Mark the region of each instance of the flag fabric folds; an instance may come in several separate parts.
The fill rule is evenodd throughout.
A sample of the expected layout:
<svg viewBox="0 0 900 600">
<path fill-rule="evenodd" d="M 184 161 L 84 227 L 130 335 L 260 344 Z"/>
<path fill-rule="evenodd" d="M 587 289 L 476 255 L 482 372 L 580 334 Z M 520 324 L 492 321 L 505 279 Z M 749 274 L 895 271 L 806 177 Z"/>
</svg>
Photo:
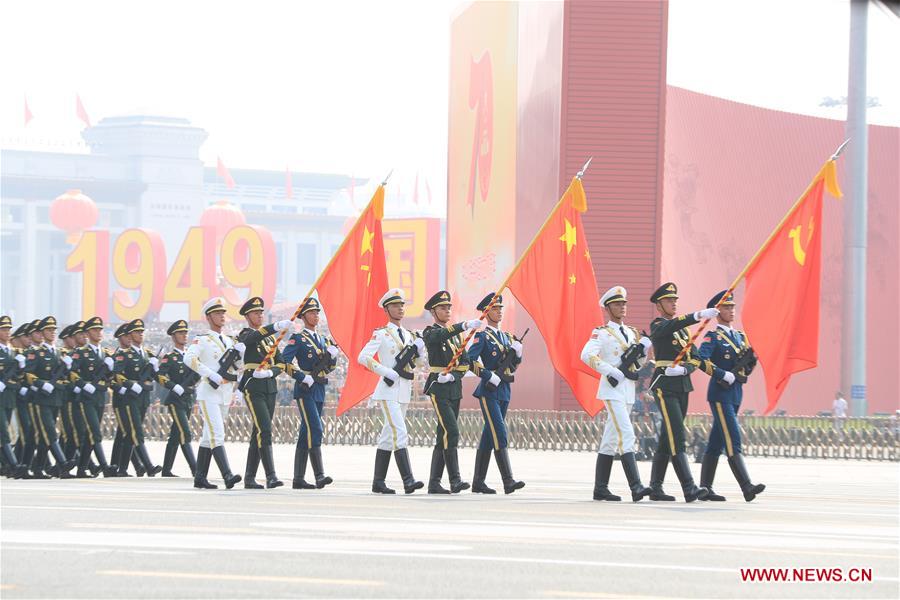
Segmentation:
<svg viewBox="0 0 900 600">
<path fill-rule="evenodd" d="M 236 184 L 229 171 L 220 157 L 217 157 L 217 166 L 216 171 L 218 176 L 222 178 L 228 188 L 234 188 Z"/>
</svg>

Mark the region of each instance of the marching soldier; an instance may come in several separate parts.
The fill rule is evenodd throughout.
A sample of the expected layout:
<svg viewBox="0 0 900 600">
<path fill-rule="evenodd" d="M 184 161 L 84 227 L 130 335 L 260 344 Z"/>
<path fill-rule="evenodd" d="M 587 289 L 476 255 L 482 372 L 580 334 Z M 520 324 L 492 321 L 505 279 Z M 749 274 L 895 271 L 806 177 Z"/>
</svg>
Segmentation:
<svg viewBox="0 0 900 600">
<path fill-rule="evenodd" d="M 467 354 L 481 380 L 473 395 L 479 399 L 485 423 L 476 456 L 472 488 L 473 493 L 496 494 L 495 490 L 485 484 L 492 448 L 502 479 L 505 493 L 509 494 L 525 486 L 524 482 L 514 480 L 508 456 L 508 440 L 505 417 L 510 402 L 512 374 L 521 362 L 523 349 L 522 342 L 500 329 L 504 307 L 501 295 L 485 316 L 487 327 L 476 333 Z M 475 308 L 480 312 L 484 312 L 495 296 L 492 291 Z"/>
<path fill-rule="evenodd" d="M 192 440 L 190 422 L 190 417 L 196 398 L 196 386 L 200 378 L 198 374 L 190 369 L 184 362 L 185 349 L 187 340 L 188 326 L 186 320 L 178 320 L 169 326 L 167 333 L 172 339 L 173 349 L 160 359 L 160 369 L 158 373 L 158 380 L 168 391 L 162 403 L 167 409 L 172 418 L 172 423 L 163 461 L 162 477 L 178 477 L 171 471 L 179 448 L 189 466 L 192 476 L 196 474 L 196 460 L 191 444 Z"/>
<path fill-rule="evenodd" d="M 69 381 L 62 391 L 63 401 L 60 413 L 60 435 L 64 452 L 67 458 L 79 462 L 80 440 L 83 436 L 79 436 L 78 428 L 81 424 L 76 425 L 73 418 L 75 413 L 73 405 L 77 400 L 76 396 L 80 394 L 80 388 L 73 384 L 71 369 L 73 360 L 71 355 L 77 348 L 75 337 L 75 332 L 85 325 L 83 321 L 79 321 L 62 329 L 60 336 L 64 346 L 60 349 L 60 356 L 69 369 Z"/>
<path fill-rule="evenodd" d="M 121 384 L 118 377 L 115 373 L 115 366 L 124 360 L 130 351 L 132 336 L 128 333 L 129 323 L 127 322 L 122 324 L 115 330 L 114 335 L 119 345 L 113 354 L 114 368 L 110 380 L 114 385 L 113 391 L 112 404 L 117 425 L 111 458 L 112 465 L 117 468 L 117 477 L 129 477 L 127 470 L 129 462 L 133 460 L 137 476 L 141 476 L 146 472 L 136 457 L 132 457 L 132 449 L 127 449 L 129 434 L 129 430 L 126 409 L 127 399 L 126 395 L 127 391 L 125 385 Z"/>
<path fill-rule="evenodd" d="M 16 348 L 14 357 L 17 362 L 17 376 L 11 380 L 15 385 L 15 414 L 18 427 L 18 437 L 16 445 L 16 455 L 18 464 L 13 474 L 14 478 L 30 478 L 29 469 L 30 465 L 26 462 L 26 458 L 33 455 L 36 441 L 29 401 L 30 393 L 30 387 L 25 380 L 25 372 L 26 358 L 31 340 L 30 334 L 31 328 L 31 323 L 24 323 L 13 333 L 12 340 Z"/>
<path fill-rule="evenodd" d="M 277 390 L 276 377 L 284 371 L 285 367 L 280 351 L 276 345 L 273 357 L 266 369 L 260 369 L 261 364 L 276 341 L 276 334 L 284 329 L 293 329 L 293 321 L 285 320 L 263 326 L 264 301 L 259 297 L 252 297 L 246 301 L 239 311 L 245 318 L 248 326 L 239 333 L 238 340 L 245 345 L 243 372 L 239 387 L 243 392 L 244 399 L 253 421 L 244 478 L 244 487 L 250 489 L 263 489 L 255 480 L 259 463 L 262 462 L 266 477 L 265 487 L 269 489 L 282 486 L 283 482 L 279 480 L 275 472 L 272 442 L 272 419 L 275 413 Z"/>
<path fill-rule="evenodd" d="M 741 453 L 741 435 L 737 417 L 742 399 L 742 387 L 756 365 L 757 360 L 744 332 L 731 328 L 736 314 L 733 294 L 729 294 L 720 305 L 716 329 L 706 333 L 698 355 L 715 365 L 714 373 L 709 382 L 707 397 L 714 418 L 701 468 L 701 486 L 709 489 L 709 495 L 704 499 L 711 501 L 725 501 L 724 497 L 714 492 L 712 487 L 720 454 L 725 450 L 731 470 L 740 487 L 747 502 L 751 501 L 765 489 L 765 485 L 752 483 Z M 707 304 L 707 308 L 713 308 L 724 298 L 727 289 L 715 295 Z"/>
<path fill-rule="evenodd" d="M 194 487 L 200 489 L 218 489 L 216 485 L 209 482 L 207 478 L 211 460 L 214 456 L 228 490 L 241 481 L 241 476 L 234 474 L 230 469 L 225 448 L 224 421 L 231 403 L 245 345 L 222 333 L 226 318 L 226 310 L 223 298 L 215 297 L 206 302 L 202 309 L 209 325 L 209 331 L 194 338 L 184 355 L 184 363 L 202 377 L 197 389 L 197 397 L 203 424 L 194 482 Z"/>
<path fill-rule="evenodd" d="M 40 346 L 29 350 L 25 370 L 27 383 L 35 388 L 32 397 L 32 419 L 39 435 L 38 456 L 37 466 L 33 470 L 37 479 L 41 478 L 45 457 L 48 449 L 56 462 L 55 474 L 62 478 L 72 477 L 69 472 L 75 465 L 75 461 L 67 460 L 59 442 L 54 411 L 62 407 L 64 389 L 68 382 L 68 370 L 61 358 L 61 351 L 56 348 L 53 343 L 56 337 L 57 323 L 55 317 L 49 316 L 39 322 L 38 329 L 44 340 Z"/>
<path fill-rule="evenodd" d="M 661 285 L 651 296 L 650 301 L 656 305 L 659 316 L 651 324 L 651 340 L 654 348 L 655 368 L 651 389 L 657 399 L 664 422 L 656 453 L 653 459 L 650 486 L 651 490 L 650 499 L 658 501 L 674 501 L 674 497 L 665 494 L 662 487 L 668 463 L 670 459 L 681 484 L 686 502 L 702 499 L 709 493 L 707 489 L 695 486 L 685 451 L 683 416 L 687 413 L 689 392 L 693 390 L 689 374 L 699 367 L 708 374 L 712 375 L 712 365 L 705 361 L 698 360 L 695 349 L 691 347 L 680 364 L 674 365 L 674 360 L 690 340 L 690 334 L 684 328 L 719 314 L 716 308 L 704 309 L 691 314 L 676 316 L 678 295 L 676 285 L 672 282 Z"/>
<path fill-rule="evenodd" d="M 9 344 L 12 327 L 12 322 L 9 316 L 3 315 L 0 319 L 0 443 L 2 443 L 3 475 L 11 474 L 15 469 L 18 463 L 12 447 L 9 432 L 10 419 L 15 407 L 16 384 L 13 376 L 18 369 L 18 363 L 15 357 L 15 352 Z"/>
<path fill-rule="evenodd" d="M 651 489 L 642 485 L 634 454 L 636 439 L 630 416 L 635 399 L 635 383 L 652 341 L 642 335 L 634 328 L 623 324 L 627 311 L 627 292 L 624 287 L 616 286 L 604 293 L 600 300 L 609 317 L 607 324 L 594 329 L 581 354 L 581 360 L 601 375 L 597 398 L 603 401 L 608 412 L 595 469 L 594 500 L 621 501 L 620 496 L 612 494 L 608 487 L 614 456 L 618 452 L 631 492 L 633 501 L 637 502 L 651 493 Z"/>
<path fill-rule="evenodd" d="M 148 477 L 152 477 L 161 472 L 163 467 L 152 464 L 144 439 L 143 419 L 150 402 L 150 393 L 152 389 L 155 370 L 158 366 L 158 360 L 151 354 L 142 348 L 144 325 L 142 319 L 135 319 L 126 326 L 124 333 L 131 337 L 131 345 L 114 357 L 114 372 L 120 386 L 124 387 L 123 416 L 126 435 L 122 446 L 123 464 L 118 465 L 120 472 L 127 469 L 127 464 L 134 453 Z"/>
<path fill-rule="evenodd" d="M 92 451 L 105 478 L 116 476 L 116 468 L 108 463 L 103 449 L 101 423 L 107 399 L 109 386 L 112 385 L 114 362 L 108 352 L 101 347 L 104 323 L 100 317 L 95 316 L 87 320 L 83 326 L 87 341 L 72 354 L 73 363 L 72 367 L 73 383 L 81 389 L 78 395 L 76 420 L 80 417 L 83 429 L 81 440 L 81 452 L 77 473 L 82 473 L 88 468 Z"/>
<path fill-rule="evenodd" d="M 375 330 L 371 339 L 361 351 L 358 357 L 358 362 L 381 377 L 368 403 L 368 408 L 379 407 L 384 418 L 382 429 L 377 446 L 372 489 L 373 493 L 394 494 L 394 490 L 386 486 L 385 481 L 392 451 L 403 481 L 405 494 L 409 494 L 425 486 L 413 476 L 407 448 L 408 436 L 405 418 L 410 400 L 412 389 L 414 362 L 422 358 L 424 350 L 423 340 L 401 326 L 401 322 L 405 314 L 405 296 L 402 289 L 392 288 L 385 293 L 379 302 L 388 317 L 388 324 Z M 400 355 L 410 356 L 410 365 L 397 364 Z"/>
<path fill-rule="evenodd" d="M 422 331 L 428 355 L 430 370 L 425 387 L 437 415 L 436 445 L 433 453 L 428 490 L 429 494 L 457 493 L 469 488 L 470 484 L 461 480 L 457 451 L 459 434 L 457 421 L 462 393 L 462 378 L 471 367 L 463 346 L 462 332 L 471 329 L 479 329 L 482 320 L 474 319 L 450 325 L 452 303 L 450 293 L 444 290 L 434 294 L 425 304 L 425 308 L 431 312 L 434 322 Z M 451 487 L 449 491 L 440 485 L 445 464 Z M 456 352 L 461 352 L 456 366 L 447 373 L 442 372 L 449 366 Z"/>
<path fill-rule="evenodd" d="M 323 433 L 322 415 L 324 408 L 327 376 L 335 367 L 339 348 L 315 330 L 319 321 L 321 307 L 317 298 L 309 298 L 300 309 L 300 317 L 305 328 L 299 333 L 293 333 L 283 352 L 284 359 L 295 380 L 293 395 L 301 415 L 301 421 L 295 453 L 293 489 L 320 489 L 333 482 L 332 478 L 325 475 L 321 449 Z M 312 466 L 316 485 L 305 482 L 307 457 Z M 297 367 L 291 366 L 295 360 Z"/>
</svg>

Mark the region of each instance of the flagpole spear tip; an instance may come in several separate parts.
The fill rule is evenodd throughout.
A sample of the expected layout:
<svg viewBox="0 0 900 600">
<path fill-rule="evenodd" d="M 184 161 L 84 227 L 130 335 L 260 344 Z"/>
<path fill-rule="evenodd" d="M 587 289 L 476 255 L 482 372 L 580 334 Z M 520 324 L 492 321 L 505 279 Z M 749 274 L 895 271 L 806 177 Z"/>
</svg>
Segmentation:
<svg viewBox="0 0 900 600">
<path fill-rule="evenodd" d="M 384 186 L 386 185 L 393 172 L 393 169 L 391 169 L 382 182 L 381 185 Z"/>
<path fill-rule="evenodd" d="M 833 161 L 840 157 L 843 151 L 850 141 L 850 138 L 848 138 L 840 145 L 830 159 Z"/>
<path fill-rule="evenodd" d="M 589 157 L 589 158 L 584 165 L 580 171 L 576 174 L 576 178 L 580 180 L 583 176 L 589 166 L 591 162 L 593 157 Z"/>
</svg>

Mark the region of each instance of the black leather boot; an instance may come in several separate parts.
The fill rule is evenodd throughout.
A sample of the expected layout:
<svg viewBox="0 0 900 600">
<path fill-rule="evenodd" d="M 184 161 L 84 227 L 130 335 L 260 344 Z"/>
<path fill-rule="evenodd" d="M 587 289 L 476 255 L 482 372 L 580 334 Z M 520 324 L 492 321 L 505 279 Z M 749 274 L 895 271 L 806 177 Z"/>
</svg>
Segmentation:
<svg viewBox="0 0 900 600">
<path fill-rule="evenodd" d="M 595 481 L 593 493 L 593 499 L 603 501 L 621 501 L 621 497 L 610 492 L 608 488 L 608 484 L 611 472 L 613 457 L 609 455 L 598 453 L 595 468 Z"/>
<path fill-rule="evenodd" d="M 715 493 L 712 487 L 714 481 L 720 454 L 715 454 L 704 454 L 702 461 L 700 483 L 700 487 L 706 487 L 709 491 L 708 495 L 701 500 L 708 501 L 718 501 L 716 502 L 726 501 L 725 497 Z"/>
<path fill-rule="evenodd" d="M 491 457 L 491 449 L 479 447 L 476 452 L 475 464 L 472 485 L 472 493 L 496 494 L 496 490 L 489 487 L 485 484 L 485 481 Z"/>
<path fill-rule="evenodd" d="M 510 494 L 519 489 L 525 487 L 525 483 L 521 481 L 517 481 L 513 476 L 507 448 L 502 448 L 493 452 L 500 471 L 504 487 L 505 494 Z"/>
<path fill-rule="evenodd" d="M 405 493 L 410 494 L 424 487 L 424 483 L 415 479 L 413 475 L 407 448 L 403 448 L 394 451 L 394 458 L 402 478 Z"/>
<path fill-rule="evenodd" d="M 470 484 L 461 480 L 460 469 L 459 469 L 457 448 L 449 448 L 443 451 L 444 455 L 444 460 L 446 467 L 450 484 L 450 489 L 451 493 L 456 494 L 462 491 L 470 488 Z"/>
<path fill-rule="evenodd" d="M 633 502 L 638 502 L 643 498 L 650 495 L 652 491 L 650 487 L 644 487 L 641 481 L 639 471 L 636 462 L 635 456 L 632 451 L 621 456 L 621 461 L 631 492 Z"/>
<path fill-rule="evenodd" d="M 182 453 L 185 459 L 189 466 L 191 474 L 194 475 L 196 474 L 197 464 L 197 460 L 195 457 L 191 444 L 189 443 L 182 444 L 181 447 Z"/>
<path fill-rule="evenodd" d="M 150 458 L 148 450 L 143 442 L 135 448 L 135 452 L 140 461 L 143 465 L 148 477 L 153 477 L 162 471 L 162 467 L 153 464 Z"/>
<path fill-rule="evenodd" d="M 749 502 L 753 500 L 756 496 L 764 491 L 766 486 L 763 484 L 753 484 L 745 465 L 742 454 L 736 454 L 728 458 L 729 465 L 735 478 L 739 484 L 744 495 L 745 501 Z"/>
<path fill-rule="evenodd" d="M 244 480 L 244 485 L 245 489 L 264 489 L 264 486 L 258 483 L 255 479 L 257 473 L 260 460 L 259 448 L 255 443 L 251 443 L 248 448 L 248 452 L 246 462 Z"/>
<path fill-rule="evenodd" d="M 90 454 L 90 446 L 86 446 L 83 451 L 79 451 L 78 455 L 79 457 L 78 462 L 78 466 L 75 478 L 92 478 L 96 476 L 94 472 L 89 470 Z"/>
<path fill-rule="evenodd" d="M 3 459 L 8 470 L 13 470 L 17 465 L 17 460 L 14 452 L 10 444 L 2 444 L 2 453 Z M 1 427 L 6 425 L 0 424 Z"/>
<path fill-rule="evenodd" d="M 294 474 L 292 484 L 292 489 L 315 489 L 315 485 L 305 481 L 305 474 L 307 465 L 308 453 L 308 449 L 305 445 L 298 442 L 295 449 Z"/>
<path fill-rule="evenodd" d="M 266 476 L 266 488 L 270 489 L 283 486 L 283 482 L 279 480 L 276 474 L 274 464 L 273 449 L 271 445 L 265 445 L 259 448 L 259 454 Z"/>
<path fill-rule="evenodd" d="M 450 494 L 450 491 L 444 488 L 441 484 L 444 468 L 444 457 L 443 450 L 440 446 L 436 446 L 433 451 L 432 459 L 430 469 L 430 473 L 427 494 Z"/>
<path fill-rule="evenodd" d="M 332 478 L 324 474 L 324 469 L 321 451 L 321 447 L 313 447 L 308 450 L 309 462 L 313 469 L 315 480 L 315 486 L 318 490 L 334 482 Z"/>
<path fill-rule="evenodd" d="M 164 477 L 178 477 L 171 471 L 178 451 L 178 442 L 174 440 L 169 440 L 165 450 L 161 476 Z"/>
<path fill-rule="evenodd" d="M 209 482 L 207 478 L 209 468 L 212 455 L 210 448 L 200 446 L 198 451 L 197 460 L 197 465 L 194 480 L 194 487 L 200 489 L 218 489 L 218 486 Z"/>
<path fill-rule="evenodd" d="M 109 477 L 116 477 L 116 467 L 107 463 L 104 450 L 101 441 L 96 441 L 93 446 L 93 450 L 102 471 L 104 478 Z"/>
<path fill-rule="evenodd" d="M 709 492 L 706 488 L 696 486 L 691 473 L 687 455 L 683 452 L 675 454 L 672 458 L 673 467 L 680 482 L 682 487 L 685 502 L 689 503 L 699 499 L 705 498 Z"/>
<path fill-rule="evenodd" d="M 651 478 L 649 486 L 651 490 L 649 497 L 650 501 L 675 501 L 675 497 L 665 493 L 663 489 L 663 484 L 669 461 L 670 456 L 657 451 L 652 460 Z"/>
<path fill-rule="evenodd" d="M 138 452 L 136 447 L 132 446 L 131 448 L 130 461 L 135 470 L 135 475 L 138 477 L 142 477 L 146 474 L 146 470 L 141 460 Z"/>
<path fill-rule="evenodd" d="M 61 478 L 71 478 L 72 476 L 69 472 L 76 465 L 75 460 L 67 459 L 58 440 L 50 445 L 50 450 L 56 463 L 57 471 L 57 476 Z"/>
<path fill-rule="evenodd" d="M 374 493 L 387 494 L 395 494 L 395 490 L 387 487 L 385 481 L 391 458 L 391 451 L 381 449 L 377 449 L 375 463 L 372 490 Z"/>
<path fill-rule="evenodd" d="M 242 480 L 241 476 L 232 473 L 224 446 L 217 446 L 212 449 L 212 454 L 221 473 L 227 489 L 231 489 Z"/>
</svg>

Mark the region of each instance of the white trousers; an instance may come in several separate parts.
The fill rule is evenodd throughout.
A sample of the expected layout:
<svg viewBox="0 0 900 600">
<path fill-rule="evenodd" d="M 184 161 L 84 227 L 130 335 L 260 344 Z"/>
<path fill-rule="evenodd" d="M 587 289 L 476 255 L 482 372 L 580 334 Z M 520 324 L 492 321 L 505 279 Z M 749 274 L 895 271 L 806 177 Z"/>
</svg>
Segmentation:
<svg viewBox="0 0 900 600">
<path fill-rule="evenodd" d="M 604 400 L 607 411 L 607 418 L 600 445 L 599 453 L 607 455 L 624 454 L 635 450 L 636 437 L 629 417 L 634 403 L 626 403 L 621 400 Z"/>
<path fill-rule="evenodd" d="M 224 445 L 225 440 L 225 434 L 224 421 L 228 414 L 229 405 L 198 399 L 198 403 L 200 410 L 200 414 L 202 421 L 202 433 L 200 443 L 200 447 L 213 448 Z"/>
<path fill-rule="evenodd" d="M 377 400 L 382 417 L 383 423 L 383 427 L 378 440 L 378 449 L 390 451 L 406 448 L 408 445 L 408 434 L 405 419 L 408 407 L 408 403 L 401 403 L 389 400 Z"/>
</svg>

